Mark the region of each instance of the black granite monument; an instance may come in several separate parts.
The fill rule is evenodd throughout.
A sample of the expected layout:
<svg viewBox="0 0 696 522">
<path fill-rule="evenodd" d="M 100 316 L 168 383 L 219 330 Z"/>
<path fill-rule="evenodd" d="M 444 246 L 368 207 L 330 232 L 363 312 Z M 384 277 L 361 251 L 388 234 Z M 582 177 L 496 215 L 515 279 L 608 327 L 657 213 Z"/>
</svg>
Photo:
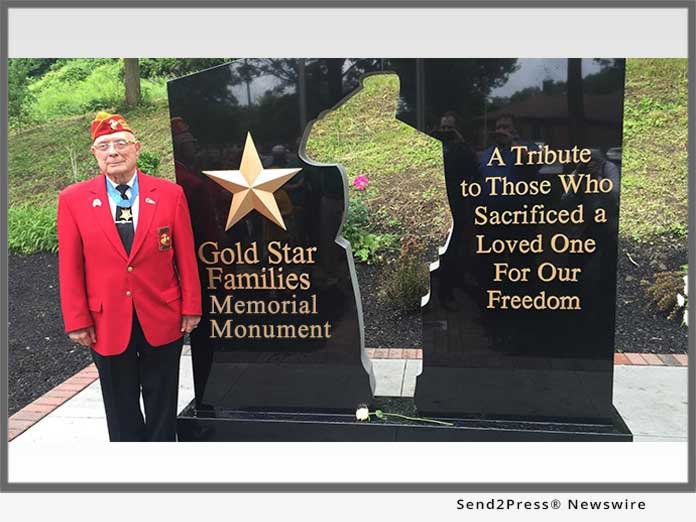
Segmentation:
<svg viewBox="0 0 696 522">
<path fill-rule="evenodd" d="M 169 82 L 169 96 L 177 180 L 185 189 L 192 217 L 203 293 L 204 320 L 191 337 L 195 399 L 179 417 L 179 440 L 630 440 L 631 434 L 612 405 L 619 168 L 605 159 L 602 152 L 621 145 L 624 61 L 615 59 L 244 59 Z M 313 164 L 302 151 L 313 121 L 358 90 L 364 74 L 394 72 L 400 77 L 399 119 L 443 142 L 444 182 L 454 222 L 449 237 L 431 271 L 431 289 L 423 304 L 423 370 L 417 381 L 415 405 L 419 414 L 452 422 L 451 426 L 355 421 L 356 406 L 374 403 L 374 375 L 365 351 L 360 300 L 349 244 L 339 234 L 347 209 L 346 178 L 339 166 Z"/>
</svg>

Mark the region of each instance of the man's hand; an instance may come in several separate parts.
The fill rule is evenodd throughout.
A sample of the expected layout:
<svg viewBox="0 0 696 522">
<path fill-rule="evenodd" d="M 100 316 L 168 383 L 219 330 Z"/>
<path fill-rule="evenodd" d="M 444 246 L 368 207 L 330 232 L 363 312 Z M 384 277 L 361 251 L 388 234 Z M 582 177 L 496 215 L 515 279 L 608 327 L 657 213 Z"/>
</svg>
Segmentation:
<svg viewBox="0 0 696 522">
<path fill-rule="evenodd" d="M 68 333 L 69 338 L 74 342 L 76 342 L 83 346 L 90 347 L 96 343 L 96 336 L 95 331 L 93 326 L 89 326 L 91 327 L 74 331 Z"/>
<path fill-rule="evenodd" d="M 182 315 L 181 332 L 190 333 L 197 327 L 199 322 L 200 322 L 201 316 Z"/>
</svg>

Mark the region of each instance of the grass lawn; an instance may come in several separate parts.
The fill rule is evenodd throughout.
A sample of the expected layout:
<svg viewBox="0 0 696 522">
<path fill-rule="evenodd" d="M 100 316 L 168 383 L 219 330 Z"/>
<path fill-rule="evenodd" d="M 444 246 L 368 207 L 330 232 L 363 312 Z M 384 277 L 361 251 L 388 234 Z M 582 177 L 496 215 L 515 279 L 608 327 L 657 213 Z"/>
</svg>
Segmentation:
<svg viewBox="0 0 696 522">
<path fill-rule="evenodd" d="M 687 133 L 688 127 L 687 100 L 687 59 L 636 59 L 627 61 L 621 202 L 620 232 L 623 236 L 638 242 L 649 241 L 661 236 L 678 240 L 682 239 L 686 248 L 688 201 Z"/>
<path fill-rule="evenodd" d="M 92 143 L 88 127 L 94 116 L 94 112 L 85 115 L 68 118 L 24 130 L 10 135 L 8 151 L 8 198 L 10 207 L 27 205 L 54 206 L 57 201 L 58 192 L 70 184 L 90 177 L 95 174 L 97 168 L 95 160 L 89 149 Z M 143 144 L 143 150 L 158 153 L 162 159 L 157 174 L 174 180 L 174 171 L 169 116 L 166 99 L 159 99 L 149 106 L 122 113 L 128 122 L 138 131 L 138 138 Z"/>
<path fill-rule="evenodd" d="M 368 176 L 369 184 L 365 194 L 375 228 L 381 232 L 390 232 L 402 236 L 416 236 L 425 243 L 442 242 L 449 228 L 451 219 L 445 191 L 441 145 L 439 141 L 421 133 L 395 118 L 399 87 L 399 79 L 395 74 L 368 76 L 364 81 L 363 88 L 340 107 L 314 124 L 306 146 L 307 155 L 316 162 L 342 163 L 350 180 L 359 175 Z"/>
</svg>

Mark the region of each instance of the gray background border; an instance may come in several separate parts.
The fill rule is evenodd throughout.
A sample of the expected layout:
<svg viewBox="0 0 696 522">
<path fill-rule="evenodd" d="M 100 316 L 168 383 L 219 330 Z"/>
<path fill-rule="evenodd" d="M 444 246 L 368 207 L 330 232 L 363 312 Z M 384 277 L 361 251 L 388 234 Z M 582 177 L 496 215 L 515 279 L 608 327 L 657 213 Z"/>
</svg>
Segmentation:
<svg viewBox="0 0 696 522">
<path fill-rule="evenodd" d="M 2 185 L 0 192 L 0 214 L 3 220 L 0 230 L 0 241 L 3 249 L 0 264 L 0 279 L 3 289 L 0 295 L 0 381 L 3 387 L 0 396 L 0 492 L 223 492 L 577 492 L 696 492 L 694 437 L 696 422 L 694 411 L 696 392 L 696 371 L 693 329 L 696 325 L 696 312 L 692 306 L 689 312 L 689 343 L 688 390 L 689 404 L 688 427 L 688 482 L 684 483 L 369 483 L 123 483 L 8 483 L 8 434 L 7 430 L 8 392 L 8 305 L 7 284 L 8 268 L 7 245 L 7 154 L 8 108 L 7 83 L 8 33 L 8 8 L 196 8 L 356 8 L 365 9 L 390 7 L 399 8 L 625 8 L 671 8 L 688 9 L 688 107 L 689 115 L 688 146 L 689 196 L 689 231 L 695 231 L 693 205 L 696 194 L 692 178 L 694 170 L 694 86 L 695 70 L 693 58 L 696 41 L 694 30 L 696 19 L 696 5 L 693 0 L 676 1 L 636 0 L 599 2 L 595 1 L 486 1 L 406 0 L 347 1 L 305 0 L 271 1 L 151 0 L 139 1 L 123 0 L 117 4 L 105 4 L 92 0 L 52 0 L 36 1 L 0 0 L 0 60 L 2 64 L 0 75 L 3 97 L 0 107 L 0 133 L 3 137 L 0 146 Z M 689 235 L 689 260 L 696 247 L 696 238 L 693 232 Z M 689 281 L 689 293 L 694 296 L 694 276 Z"/>
</svg>

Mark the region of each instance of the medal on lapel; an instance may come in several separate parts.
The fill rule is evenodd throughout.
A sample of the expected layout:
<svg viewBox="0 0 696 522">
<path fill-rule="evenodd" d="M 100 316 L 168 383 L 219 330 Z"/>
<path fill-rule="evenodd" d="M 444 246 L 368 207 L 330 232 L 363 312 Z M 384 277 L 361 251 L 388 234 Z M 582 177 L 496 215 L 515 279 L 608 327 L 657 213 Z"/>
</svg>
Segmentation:
<svg viewBox="0 0 696 522">
<path fill-rule="evenodd" d="M 169 226 L 164 226 L 166 227 L 161 227 L 157 230 L 159 238 L 159 251 L 170 249 L 171 247 L 171 238 L 169 232 Z"/>
</svg>

